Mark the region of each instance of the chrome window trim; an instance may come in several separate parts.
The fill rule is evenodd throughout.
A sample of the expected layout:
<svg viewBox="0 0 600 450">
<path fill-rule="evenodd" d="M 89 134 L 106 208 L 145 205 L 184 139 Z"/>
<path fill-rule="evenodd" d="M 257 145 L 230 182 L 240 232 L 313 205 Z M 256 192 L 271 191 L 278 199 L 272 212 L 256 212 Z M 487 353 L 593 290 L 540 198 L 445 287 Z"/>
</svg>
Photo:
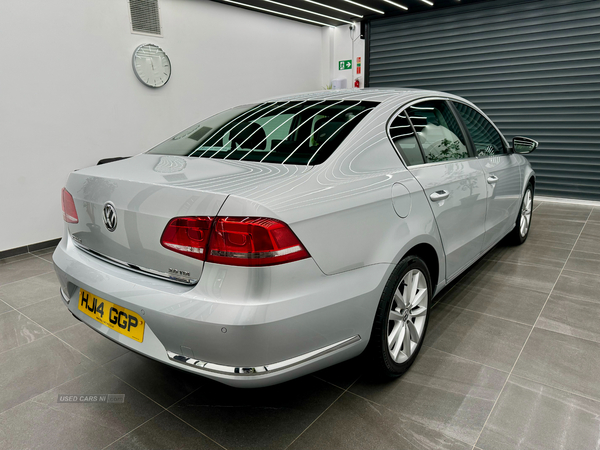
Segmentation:
<svg viewBox="0 0 600 450">
<path fill-rule="evenodd" d="M 299 356 L 275 363 L 254 367 L 241 367 L 227 366 L 203 361 L 177 354 L 167 350 L 167 355 L 170 360 L 193 367 L 199 370 L 226 375 L 235 376 L 249 377 L 265 375 L 287 369 L 343 348 L 361 340 L 360 335 L 356 335 L 338 342 L 304 354 Z"/>
<path fill-rule="evenodd" d="M 489 157 L 485 157 L 471 156 L 468 158 L 431 163 L 426 163 L 414 165 L 408 165 L 392 140 L 390 132 L 391 123 L 395 120 L 397 116 L 404 112 L 408 108 L 418 103 L 425 101 L 438 100 L 461 103 L 472 108 L 479 113 L 491 124 L 501 137 L 506 148 L 507 152 L 501 155 L 510 155 L 509 146 L 504 136 L 487 115 L 475 105 L 471 103 L 449 97 L 431 96 L 413 100 L 403 105 L 393 113 L 389 117 L 385 126 L 386 128 L 386 134 L 391 145 L 405 167 L 409 170 L 412 168 L 420 168 L 426 166 L 431 166 L 461 161 L 475 160 Z M 467 130 L 470 139 L 472 139 L 470 134 Z M 492 156 L 502 156 L 500 155 L 489 155 Z"/>
<path fill-rule="evenodd" d="M 443 161 L 432 163 L 426 163 L 408 166 L 407 165 L 407 169 L 416 169 L 425 167 L 429 167 L 447 164 L 454 163 L 458 163 L 466 161 L 471 161 L 481 159 L 477 157 L 470 157 L 468 158 L 464 158 L 452 160 Z"/>
<path fill-rule="evenodd" d="M 478 159 L 478 156 L 471 156 L 467 158 L 430 163 L 426 162 L 422 164 L 412 165 L 408 165 L 402 156 L 391 138 L 390 131 L 391 123 L 395 120 L 397 116 L 404 112 L 408 108 L 418 103 L 425 101 L 437 100 L 446 101 L 453 101 L 453 99 L 446 97 L 435 96 L 433 97 L 425 97 L 417 99 L 403 105 L 391 115 L 386 124 L 386 134 L 392 146 L 404 165 L 409 170 L 412 168 L 418 168 L 428 166 L 433 166 L 438 165 Z"/>
<path fill-rule="evenodd" d="M 76 248 L 88 254 L 113 265 L 138 273 L 160 279 L 187 285 L 195 285 L 200 279 L 195 279 L 182 277 L 142 267 L 135 265 L 107 256 L 88 248 L 77 242 L 73 238 L 73 242 Z"/>
</svg>

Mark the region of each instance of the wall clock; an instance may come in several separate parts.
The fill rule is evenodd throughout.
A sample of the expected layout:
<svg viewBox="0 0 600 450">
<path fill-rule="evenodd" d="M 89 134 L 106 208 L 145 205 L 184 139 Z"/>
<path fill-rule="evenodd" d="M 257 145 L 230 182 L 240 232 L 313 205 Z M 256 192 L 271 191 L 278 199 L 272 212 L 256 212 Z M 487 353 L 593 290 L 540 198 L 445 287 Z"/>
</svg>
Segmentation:
<svg viewBox="0 0 600 450">
<path fill-rule="evenodd" d="M 133 54 L 132 63 L 134 72 L 139 80 L 144 84 L 153 88 L 158 88 L 164 86 L 169 80 L 171 73 L 171 64 L 169 59 L 165 52 L 158 46 L 153 44 L 142 44 L 136 48 Z"/>
</svg>

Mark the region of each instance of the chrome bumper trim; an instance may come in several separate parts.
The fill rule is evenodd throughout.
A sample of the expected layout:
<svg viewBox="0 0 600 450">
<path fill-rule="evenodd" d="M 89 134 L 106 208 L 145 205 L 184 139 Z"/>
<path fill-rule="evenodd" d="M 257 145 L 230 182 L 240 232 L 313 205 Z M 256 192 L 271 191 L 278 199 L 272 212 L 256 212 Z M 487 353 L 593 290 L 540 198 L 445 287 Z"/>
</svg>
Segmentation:
<svg viewBox="0 0 600 450">
<path fill-rule="evenodd" d="M 60 293 L 64 301 L 68 304 L 70 303 L 70 299 L 66 292 L 64 291 L 62 287 L 60 289 Z"/>
<path fill-rule="evenodd" d="M 195 285 L 200 280 L 180 277 L 175 275 L 161 272 L 131 264 L 99 253 L 86 247 L 73 240 L 75 247 L 84 252 L 90 255 L 109 263 L 141 274 L 150 276 L 168 281 L 175 282 L 186 285 Z"/>
<path fill-rule="evenodd" d="M 191 366 L 197 369 L 205 371 L 227 375 L 242 376 L 259 376 L 287 369 L 292 367 L 335 351 L 361 340 L 359 334 L 341 341 L 330 345 L 302 355 L 283 361 L 267 365 L 255 367 L 240 367 L 226 366 L 202 361 L 177 354 L 173 352 L 167 351 L 168 358 L 173 361 Z"/>
</svg>

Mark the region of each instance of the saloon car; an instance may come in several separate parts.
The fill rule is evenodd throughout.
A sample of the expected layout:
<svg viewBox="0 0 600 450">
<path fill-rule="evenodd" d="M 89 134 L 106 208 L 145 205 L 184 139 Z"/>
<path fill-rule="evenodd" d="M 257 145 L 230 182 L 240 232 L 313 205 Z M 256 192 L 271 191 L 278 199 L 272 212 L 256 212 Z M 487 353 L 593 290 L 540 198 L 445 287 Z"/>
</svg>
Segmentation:
<svg viewBox="0 0 600 450">
<path fill-rule="evenodd" d="M 366 352 L 369 371 L 390 377 L 399 376 L 411 366 L 422 345 L 433 299 L 443 288 L 503 239 L 518 245 L 526 240 L 531 224 L 535 174 L 523 154 L 536 149 L 537 141 L 517 136 L 509 143 L 486 115 L 470 101 L 449 93 L 412 89 L 355 89 L 295 95 L 232 108 L 199 122 L 143 154 L 71 172 L 62 193 L 64 235 L 53 256 L 64 302 L 70 312 L 98 333 L 131 350 L 169 365 L 237 387 L 257 387 L 279 383 L 335 364 Z"/>
</svg>

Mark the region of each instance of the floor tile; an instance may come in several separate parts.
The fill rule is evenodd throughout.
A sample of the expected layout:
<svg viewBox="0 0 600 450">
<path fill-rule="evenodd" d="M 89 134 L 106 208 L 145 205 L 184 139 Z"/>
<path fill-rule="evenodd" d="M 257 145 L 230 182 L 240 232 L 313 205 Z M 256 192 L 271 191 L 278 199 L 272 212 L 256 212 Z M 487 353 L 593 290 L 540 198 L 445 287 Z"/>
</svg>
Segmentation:
<svg viewBox="0 0 600 450">
<path fill-rule="evenodd" d="M 600 383 L 598 383 L 598 375 L 600 371 L 600 344 L 535 327 L 514 369 L 513 374 L 544 384 L 598 400 L 600 400 Z"/>
<path fill-rule="evenodd" d="M 49 247 L 31 252 L 31 254 L 38 256 L 40 256 L 48 254 L 52 254 L 55 250 L 57 246 L 51 246 L 53 247 Z"/>
<path fill-rule="evenodd" d="M 14 309 L 0 299 L 0 314 L 2 314 L 6 312 L 11 311 Z"/>
<path fill-rule="evenodd" d="M 519 377 L 511 376 L 477 444 L 482 450 L 515 450 L 519 449 L 538 450 L 587 449 L 597 448 L 600 437 L 600 429 L 597 424 L 600 413 L 600 403 L 533 382 Z"/>
<path fill-rule="evenodd" d="M 549 294 L 562 269 L 544 266 L 536 266 L 522 263 L 518 264 L 510 262 L 492 261 L 483 260 L 475 264 L 457 283 L 457 285 L 467 285 L 476 286 L 489 285 L 490 283 L 499 284 L 509 284 L 518 288 L 528 289 L 544 293 Z"/>
<path fill-rule="evenodd" d="M 587 273 L 596 276 L 600 273 L 600 253 L 592 253 L 577 251 L 573 251 L 566 264 L 564 269 Z"/>
<path fill-rule="evenodd" d="M 508 376 L 506 373 L 429 348 L 424 348 L 410 370 L 397 380 L 375 381 L 362 378 L 350 388 L 350 392 L 382 405 L 422 425 L 446 435 L 470 444 L 474 444 Z"/>
<path fill-rule="evenodd" d="M 402 449 L 419 450 L 471 450 L 472 446 L 452 438 L 412 420 L 409 410 L 404 414 L 398 413 L 354 395 L 350 393 L 346 393 L 336 402 L 290 446 L 290 450 L 312 450 L 333 449 L 356 450 L 374 449 L 381 450 L 398 450 Z"/>
<path fill-rule="evenodd" d="M 79 323 L 79 322 L 70 312 L 66 306 L 60 295 L 35 304 L 24 307 L 18 310 L 49 331 L 54 333 Z"/>
<path fill-rule="evenodd" d="M 0 286 L 0 297 L 3 301 L 17 309 L 30 305 L 55 296 L 59 293 L 60 285 L 56 276 L 51 266 L 49 266 L 51 271 L 43 275 L 30 278 L 5 285 Z M 36 257 L 36 259 L 46 265 L 48 264 Z M 32 263 L 36 262 L 33 259 Z"/>
<path fill-rule="evenodd" d="M 488 283 L 474 283 L 457 285 L 440 300 L 444 304 L 451 305 L 494 316 L 531 325 L 534 324 L 549 294 L 516 287 L 508 283 L 502 282 L 490 282 Z"/>
<path fill-rule="evenodd" d="M 4 260 L 0 260 L 0 286 L 18 281 L 46 273 L 53 272 L 53 265 L 45 260 L 33 256 L 12 262 L 4 262 Z M 9 303 L 0 290 L 0 298 L 2 298 Z"/>
<path fill-rule="evenodd" d="M 106 450 L 217 450 L 223 449 L 203 435 L 186 424 L 169 412 L 165 411 L 156 417 L 141 426 L 106 448 Z"/>
<path fill-rule="evenodd" d="M 596 253 L 600 253 L 600 222 L 587 222 L 578 240 L 574 250 L 578 251 Z"/>
<path fill-rule="evenodd" d="M 369 363 L 365 354 L 363 355 L 319 371 L 312 375 L 333 384 L 343 389 L 346 389 L 354 383 L 364 372 Z"/>
<path fill-rule="evenodd" d="M 553 203 L 545 203 L 535 210 L 536 216 L 542 218 L 562 219 L 569 220 L 586 221 L 593 207 L 584 205 L 573 205 Z"/>
<path fill-rule="evenodd" d="M 2 388 L 0 396 L 0 412 L 12 407 L 89 371 L 97 367 L 94 363 L 53 336 L 48 336 L 23 346 L 0 354 L 0 384 Z"/>
<path fill-rule="evenodd" d="M 589 274 L 564 270 L 561 274 L 557 282 L 553 292 L 570 297 L 596 302 L 600 302 L 600 278 L 596 276 Z"/>
<path fill-rule="evenodd" d="M 510 371 L 531 329 L 529 326 L 445 305 L 440 304 L 432 310 L 425 339 L 424 345 L 461 357 L 508 372 Z"/>
<path fill-rule="evenodd" d="M 75 416 L 86 419 L 97 426 L 101 426 L 110 430 L 114 440 L 138 426 L 163 411 L 161 407 L 133 388 L 103 368 L 99 368 L 95 370 L 33 398 L 32 401 Z M 61 403 L 57 400 L 60 395 L 73 396 L 96 396 L 110 394 L 120 394 L 124 395 L 123 403 L 93 402 Z"/>
<path fill-rule="evenodd" d="M 562 269 L 570 253 L 571 249 L 563 249 L 541 245 L 529 242 L 526 242 L 519 246 L 506 246 L 501 244 L 493 249 L 484 256 L 484 259 L 547 266 L 554 267 Z"/>
<path fill-rule="evenodd" d="M 55 333 L 57 337 L 63 340 L 78 350 L 86 356 L 100 365 L 104 364 L 129 352 L 127 349 L 117 344 L 93 330 L 84 323 L 80 323 L 76 325 Z"/>
<path fill-rule="evenodd" d="M 12 311 L 4 314 L 0 315 L 0 353 L 26 344 L 49 334 L 45 330 L 35 323 L 30 320 L 22 314 L 16 311 Z"/>
<path fill-rule="evenodd" d="M 599 238 L 600 240 L 600 223 L 591 221 L 588 221 L 582 231 L 581 236 L 585 237 L 594 238 Z"/>
<path fill-rule="evenodd" d="M 103 366 L 112 373 L 163 406 L 168 407 L 200 387 L 204 379 L 197 375 L 177 369 L 155 361 L 132 352 L 128 352 Z"/>
<path fill-rule="evenodd" d="M 589 237 L 581 235 L 577 241 L 576 246 L 575 244 L 574 250 L 579 252 L 583 252 L 600 253 L 600 237 Z"/>
<path fill-rule="evenodd" d="M 577 241 L 578 235 L 576 234 L 570 234 L 553 231 L 543 230 L 538 230 L 534 221 L 526 242 L 527 243 L 549 247 L 571 250 Z"/>
<path fill-rule="evenodd" d="M 588 221 L 599 222 L 600 222 L 600 207 L 595 207 L 592 212 L 588 220 Z"/>
<path fill-rule="evenodd" d="M 28 401 L 13 408 L 0 415 L 0 450 L 32 449 L 41 450 L 72 450 L 101 449 L 112 442 L 114 438 L 110 430 L 84 418 L 65 412 L 58 411 L 47 406 Z"/>
<path fill-rule="evenodd" d="M 538 232 L 557 232 L 561 233 L 579 235 L 585 223 L 585 220 L 579 221 L 558 219 L 547 217 L 542 217 L 539 221 L 535 213 L 532 219 L 531 231 L 535 230 Z"/>
<path fill-rule="evenodd" d="M 342 390 L 314 377 L 304 377 L 286 383 L 266 388 L 254 389 L 237 389 L 208 380 L 201 388 L 172 407 L 170 411 L 229 450 L 244 449 L 266 450 L 271 449 L 284 449 L 305 429 L 338 398 Z"/>
<path fill-rule="evenodd" d="M 566 297 L 559 294 L 552 294 L 548 301 L 536 326 L 537 327 L 593 341 L 600 343 L 600 302 L 592 302 Z"/>
<path fill-rule="evenodd" d="M 30 253 L 33 255 L 39 258 L 41 258 L 47 261 L 52 262 L 53 262 L 52 256 L 56 248 L 57 247 L 51 247 L 53 248 L 49 248 L 32 252 Z"/>
<path fill-rule="evenodd" d="M 53 253 L 46 253 L 48 254 L 39 255 L 39 258 L 43 259 L 49 262 L 53 263 L 53 258 L 52 260 Z"/>
</svg>

